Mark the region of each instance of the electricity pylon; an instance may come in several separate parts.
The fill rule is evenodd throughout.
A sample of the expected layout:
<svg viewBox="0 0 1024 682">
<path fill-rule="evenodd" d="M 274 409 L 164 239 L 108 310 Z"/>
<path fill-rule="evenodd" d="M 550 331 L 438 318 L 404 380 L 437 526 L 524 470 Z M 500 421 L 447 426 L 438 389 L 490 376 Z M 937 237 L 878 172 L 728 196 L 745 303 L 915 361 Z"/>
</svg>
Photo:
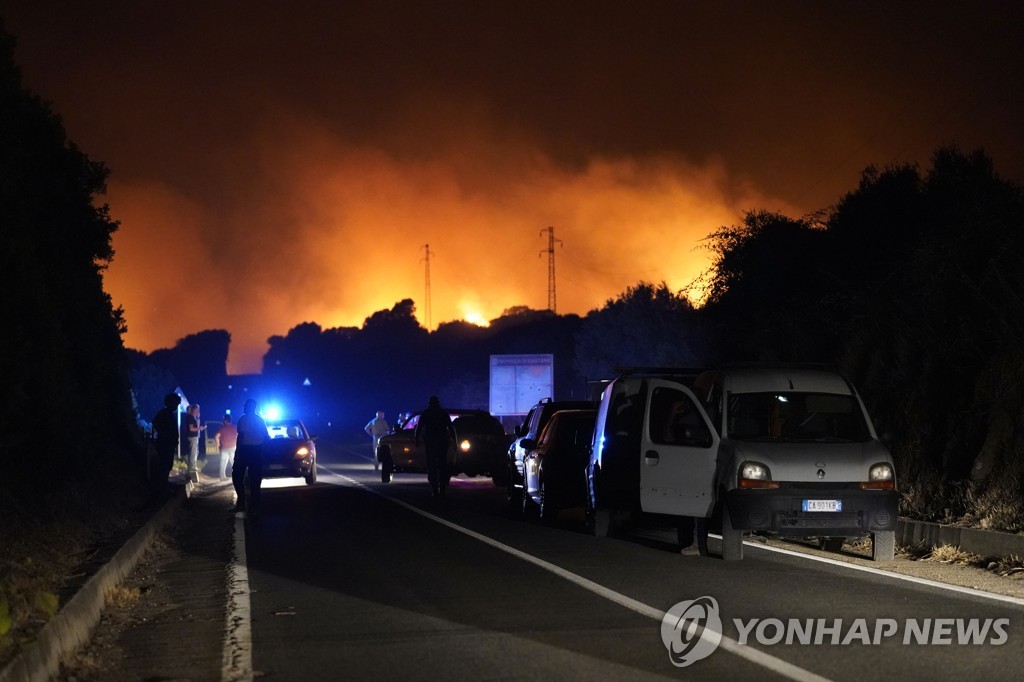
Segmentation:
<svg viewBox="0 0 1024 682">
<path fill-rule="evenodd" d="M 429 244 L 425 244 L 422 248 L 425 250 L 425 257 L 422 259 L 425 264 L 425 304 L 424 309 L 426 328 L 429 331 L 431 327 L 431 295 L 430 272 L 430 251 Z"/>
<path fill-rule="evenodd" d="M 548 302 L 547 307 L 553 313 L 557 312 L 556 307 L 555 261 L 555 242 L 561 244 L 562 240 L 554 238 L 554 228 L 550 226 L 540 231 L 540 235 L 547 231 L 549 236 L 547 252 L 548 254 Z M 544 253 L 543 249 L 540 253 Z"/>
</svg>

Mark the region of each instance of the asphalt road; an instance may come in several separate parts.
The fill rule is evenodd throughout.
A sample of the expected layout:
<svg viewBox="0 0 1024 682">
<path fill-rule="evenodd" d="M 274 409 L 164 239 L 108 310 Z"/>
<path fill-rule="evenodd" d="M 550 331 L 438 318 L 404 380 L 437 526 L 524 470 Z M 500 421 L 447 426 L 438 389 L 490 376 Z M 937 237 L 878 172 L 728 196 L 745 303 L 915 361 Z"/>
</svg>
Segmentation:
<svg viewBox="0 0 1024 682">
<path fill-rule="evenodd" d="M 524 521 L 506 507 L 503 493 L 486 479 L 457 479 L 443 504 L 431 500 L 424 476 L 398 474 L 392 484 L 382 485 L 364 450 L 319 442 L 320 483 L 308 487 L 300 481 L 268 481 L 264 488 L 263 512 L 259 520 L 232 520 L 228 489 L 188 502 L 172 557 L 151 564 L 150 593 L 165 579 L 191 580 L 193 603 L 175 617 L 189 626 L 152 632 L 174 610 L 167 604 L 152 614 L 122 618 L 117 631 L 98 635 L 92 668 L 63 679 L 258 679 L 275 680 L 406 679 L 859 679 L 946 680 L 969 674 L 973 679 L 1016 679 L 1024 664 L 1024 600 L 958 591 L 749 543 L 743 562 L 679 554 L 671 529 L 631 522 L 610 538 L 594 538 L 583 531 L 581 513 L 569 510 L 553 525 Z M 677 668 L 663 640 L 662 616 L 680 602 L 712 597 L 722 624 L 722 641 L 709 631 Z M 229 557 L 222 576 L 208 566 Z M 684 644 L 671 619 L 666 635 Z M 197 642 L 181 653 L 180 637 Z M 205 569 L 191 574 L 189 561 Z"/>
</svg>

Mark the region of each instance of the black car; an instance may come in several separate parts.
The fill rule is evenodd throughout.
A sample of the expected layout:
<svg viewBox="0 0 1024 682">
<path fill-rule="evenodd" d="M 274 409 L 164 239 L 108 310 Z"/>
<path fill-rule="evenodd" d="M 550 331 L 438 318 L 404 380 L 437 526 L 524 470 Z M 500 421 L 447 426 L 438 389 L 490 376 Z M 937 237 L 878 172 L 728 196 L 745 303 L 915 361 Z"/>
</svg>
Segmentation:
<svg viewBox="0 0 1024 682">
<path fill-rule="evenodd" d="M 502 466 L 508 438 L 499 420 L 485 410 L 447 408 L 457 436 L 449 455 L 450 474 L 455 475 L 463 473 L 469 476 L 491 473 L 495 466 Z M 381 467 L 382 482 L 390 482 L 395 472 L 422 473 L 427 472 L 425 450 L 422 443 L 416 444 L 415 432 L 422 411 L 416 411 L 395 430 L 380 439 L 377 454 Z"/>
<path fill-rule="evenodd" d="M 537 512 L 545 520 L 553 520 L 561 509 L 584 506 L 586 501 L 586 470 L 597 414 L 597 409 L 561 410 L 554 413 L 537 441 L 525 439 L 522 444 L 528 451 L 525 460 L 525 479 L 522 509 L 525 516 Z"/>
<path fill-rule="evenodd" d="M 463 473 L 471 477 L 483 474 L 487 475 L 504 466 L 505 453 L 509 443 L 509 438 L 499 420 L 487 412 L 482 413 L 462 414 L 454 419 L 453 424 L 456 434 L 455 464 L 453 474 Z"/>
<path fill-rule="evenodd" d="M 522 424 L 513 429 L 513 441 L 507 450 L 506 465 L 503 470 L 492 472 L 495 485 L 506 486 L 509 501 L 517 504 L 521 501 L 524 484 L 524 459 L 528 450 L 521 445 L 524 440 L 537 440 L 553 414 L 560 410 L 573 409 L 596 409 L 596 403 L 591 401 L 554 401 L 548 397 L 533 406 L 528 412 Z"/>
</svg>

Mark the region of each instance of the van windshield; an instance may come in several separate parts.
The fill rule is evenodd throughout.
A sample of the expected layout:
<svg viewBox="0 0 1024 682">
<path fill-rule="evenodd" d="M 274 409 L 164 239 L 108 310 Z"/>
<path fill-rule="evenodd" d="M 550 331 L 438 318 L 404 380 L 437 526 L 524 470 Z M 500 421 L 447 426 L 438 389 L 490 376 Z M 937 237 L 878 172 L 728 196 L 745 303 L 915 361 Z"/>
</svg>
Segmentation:
<svg viewBox="0 0 1024 682">
<path fill-rule="evenodd" d="M 815 393 L 784 392 L 780 393 L 752 393 L 730 394 L 727 413 L 728 437 L 735 440 L 764 440 L 838 442 L 862 442 L 870 440 L 870 434 L 862 411 L 855 397 L 850 395 Z"/>
</svg>

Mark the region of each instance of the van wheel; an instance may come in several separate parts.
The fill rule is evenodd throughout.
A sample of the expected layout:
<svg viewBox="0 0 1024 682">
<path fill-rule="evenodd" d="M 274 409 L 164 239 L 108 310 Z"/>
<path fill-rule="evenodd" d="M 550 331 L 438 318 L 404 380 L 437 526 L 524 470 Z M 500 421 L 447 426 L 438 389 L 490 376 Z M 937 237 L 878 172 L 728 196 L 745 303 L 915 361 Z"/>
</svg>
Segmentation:
<svg viewBox="0 0 1024 682">
<path fill-rule="evenodd" d="M 728 508 L 727 504 L 723 500 L 721 503 L 722 525 L 722 558 L 725 560 L 743 560 L 743 530 L 734 528 Z"/>
<path fill-rule="evenodd" d="M 893 561 L 895 552 L 895 531 L 877 531 L 872 534 L 872 559 L 875 561 Z"/>
</svg>

